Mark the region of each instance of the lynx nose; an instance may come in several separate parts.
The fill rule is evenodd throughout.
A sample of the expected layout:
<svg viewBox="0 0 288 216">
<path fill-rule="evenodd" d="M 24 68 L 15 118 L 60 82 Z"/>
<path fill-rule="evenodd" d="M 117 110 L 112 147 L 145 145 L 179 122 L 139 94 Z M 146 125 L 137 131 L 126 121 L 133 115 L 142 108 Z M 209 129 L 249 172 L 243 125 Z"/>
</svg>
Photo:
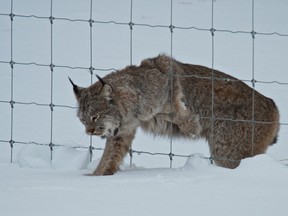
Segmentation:
<svg viewBox="0 0 288 216">
<path fill-rule="evenodd" d="M 95 131 L 95 129 L 93 128 L 88 128 L 90 129 L 86 129 L 86 133 L 89 135 L 93 135 Z"/>
</svg>

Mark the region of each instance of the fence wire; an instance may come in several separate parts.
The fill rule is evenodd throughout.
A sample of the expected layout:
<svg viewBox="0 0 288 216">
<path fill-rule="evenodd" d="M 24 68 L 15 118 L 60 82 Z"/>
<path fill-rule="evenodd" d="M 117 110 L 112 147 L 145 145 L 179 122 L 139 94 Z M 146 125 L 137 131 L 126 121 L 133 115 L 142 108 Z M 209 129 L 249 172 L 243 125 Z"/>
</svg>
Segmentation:
<svg viewBox="0 0 288 216">
<path fill-rule="evenodd" d="M 207 118 L 212 121 L 212 125 L 215 120 L 223 120 L 228 121 L 253 123 L 252 132 L 252 144 L 254 143 L 254 126 L 256 123 L 261 124 L 270 124 L 273 122 L 263 122 L 254 120 L 254 94 L 257 83 L 268 85 L 279 85 L 288 86 L 288 82 L 277 80 L 266 81 L 262 80 L 257 80 L 255 74 L 255 41 L 258 35 L 269 37 L 286 37 L 288 40 L 288 34 L 280 32 L 261 32 L 255 31 L 254 24 L 254 13 L 255 9 L 254 0 L 251 0 L 251 8 L 252 12 L 251 21 L 252 29 L 249 31 L 222 29 L 216 29 L 214 25 L 214 0 L 211 0 L 211 28 L 200 28 L 196 26 L 177 26 L 173 24 L 173 0 L 170 0 L 170 25 L 157 24 L 139 23 L 134 22 L 133 15 L 133 0 L 130 0 L 129 22 L 120 22 L 116 20 L 93 20 L 93 0 L 90 1 L 89 19 L 74 19 L 67 17 L 55 17 L 53 12 L 53 0 L 50 0 L 50 12 L 49 16 L 40 16 L 34 15 L 16 14 L 14 11 L 15 2 L 11 0 L 10 11 L 6 13 L 0 13 L 0 17 L 7 17 L 10 21 L 10 61 L 0 59 L 0 64 L 10 66 L 11 78 L 10 100 L 4 100 L 0 98 L 0 104 L 9 104 L 11 108 L 10 111 L 10 141 L 0 137 L 0 143 L 5 143 L 10 145 L 10 162 L 13 163 L 13 147 L 16 145 L 37 145 L 50 147 L 50 160 L 53 161 L 53 148 L 58 147 L 81 149 L 85 149 L 89 151 L 91 161 L 94 151 L 103 151 L 103 148 L 93 146 L 93 139 L 91 135 L 89 147 L 79 145 L 73 146 L 53 142 L 54 112 L 54 108 L 73 109 L 77 109 L 77 107 L 64 104 L 56 104 L 54 101 L 55 94 L 54 89 L 54 84 L 55 80 L 54 73 L 55 68 L 74 70 L 90 71 L 90 83 L 92 85 L 94 76 L 98 71 L 105 72 L 115 71 L 118 69 L 112 68 L 100 68 L 94 67 L 93 39 L 93 29 L 96 24 L 115 26 L 120 26 L 123 28 L 128 28 L 130 32 L 129 37 L 130 52 L 129 61 L 131 66 L 133 61 L 133 34 L 135 30 L 134 26 L 140 26 L 149 29 L 168 29 L 170 33 L 170 56 L 173 57 L 173 34 L 175 30 L 205 32 L 211 36 L 211 59 L 212 77 L 200 77 L 196 75 L 185 76 L 173 74 L 172 63 L 170 70 L 170 79 L 176 76 L 187 77 L 193 77 L 211 80 L 212 84 L 211 94 L 212 96 L 212 103 L 211 110 L 212 116 L 200 116 L 200 118 Z M 229 78 L 220 78 L 214 77 L 214 60 L 215 56 L 214 37 L 218 32 L 226 34 L 245 34 L 251 36 L 251 50 L 252 56 L 251 75 L 251 79 L 232 80 Z M 37 20 L 50 23 L 50 64 L 45 64 L 38 62 L 25 62 L 15 61 L 14 56 L 14 20 L 16 19 L 21 22 L 24 19 L 33 22 Z M 54 46 L 54 32 L 53 34 L 54 24 L 59 21 L 70 23 L 79 23 L 89 27 L 89 66 L 86 67 L 74 65 L 63 65 L 55 64 L 54 54 L 53 50 Z M 253 103 L 252 110 L 252 118 L 250 121 L 239 119 L 220 118 L 214 115 L 214 80 L 222 80 L 232 82 L 244 82 L 252 85 L 253 91 L 252 99 Z M 50 103 L 40 103 L 36 101 L 16 101 L 14 98 L 14 68 L 16 65 L 29 66 L 33 65 L 40 68 L 48 68 L 50 72 Z M 48 107 L 50 110 L 50 141 L 46 143 L 41 143 L 32 141 L 19 140 L 15 140 L 14 133 L 14 116 L 15 112 L 14 108 L 18 105 Z M 182 155 L 173 153 L 173 137 L 171 131 L 169 152 L 152 152 L 130 149 L 129 153 L 131 165 L 133 162 L 133 154 L 144 154 L 156 156 L 163 155 L 168 157 L 170 161 L 170 167 L 173 167 L 173 157 L 184 157 L 188 158 L 192 154 Z M 209 156 L 202 157 L 213 162 L 213 158 Z M 280 125 L 284 126 L 288 126 L 288 122 L 281 122 Z M 227 160 L 227 158 L 216 158 L 219 160 Z M 286 162 L 288 159 L 282 159 L 281 161 Z M 171 91 L 173 91 L 173 84 L 171 84 Z M 212 134 L 214 134 L 213 127 L 212 128 Z M 252 146 L 252 156 L 254 147 Z M 171 102 L 171 110 L 173 109 Z"/>
</svg>

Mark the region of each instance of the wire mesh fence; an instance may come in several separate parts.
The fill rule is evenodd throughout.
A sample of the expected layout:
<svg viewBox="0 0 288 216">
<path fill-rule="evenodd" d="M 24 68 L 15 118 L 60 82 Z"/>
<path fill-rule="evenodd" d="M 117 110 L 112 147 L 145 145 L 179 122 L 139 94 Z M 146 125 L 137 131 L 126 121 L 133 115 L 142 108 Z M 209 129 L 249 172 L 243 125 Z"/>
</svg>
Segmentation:
<svg viewBox="0 0 288 216">
<path fill-rule="evenodd" d="M 180 26 L 174 24 L 174 10 L 173 6 L 175 2 L 171 0 L 169 10 L 169 19 L 168 24 L 146 23 L 134 22 L 134 0 L 129 0 L 128 22 L 124 22 L 117 20 L 103 20 L 94 18 L 94 8 L 98 1 L 89 0 L 89 6 L 85 15 L 88 19 L 65 17 L 59 17 L 54 15 L 55 6 L 53 0 L 47 0 L 49 3 L 49 15 L 22 14 L 15 12 L 15 7 L 18 3 L 11 0 L 9 11 L 0 13 L 1 22 L 9 25 L 9 31 L 10 55 L 9 59 L 5 58 L 0 59 L 0 65 L 9 69 L 10 82 L 10 87 L 9 92 L 2 92 L 0 98 L 0 104 L 9 108 L 9 113 L 4 113 L 10 117 L 8 122 L 5 125 L 10 127 L 10 132 L 9 139 L 0 136 L 0 143 L 6 145 L 10 145 L 10 161 L 13 162 L 14 155 L 13 154 L 15 145 L 28 145 L 26 144 L 46 146 L 50 151 L 50 160 L 53 161 L 53 149 L 56 147 L 75 148 L 88 149 L 91 161 L 94 151 L 102 151 L 103 147 L 96 147 L 91 136 L 89 146 L 77 145 L 72 146 L 54 142 L 54 124 L 55 120 L 54 113 L 55 109 L 76 110 L 78 107 L 65 104 L 60 104 L 55 101 L 55 80 L 55 72 L 64 69 L 71 71 L 76 70 L 86 71 L 82 75 L 88 77 L 92 85 L 96 73 L 108 72 L 118 70 L 115 68 L 98 68 L 95 64 L 95 51 L 92 44 L 95 43 L 95 28 L 97 31 L 97 25 L 106 25 L 112 28 L 120 28 L 129 31 L 129 61 L 127 64 L 133 65 L 135 30 L 137 33 L 137 27 L 148 29 L 152 31 L 159 29 L 166 29 L 169 36 L 169 54 L 172 58 L 175 46 L 174 41 L 174 32 L 178 30 L 200 32 L 210 36 L 211 57 L 212 77 L 197 77 L 203 79 L 211 79 L 213 89 L 213 82 L 219 78 L 213 77 L 213 73 L 215 66 L 215 36 L 219 33 L 223 34 L 244 35 L 248 35 L 251 39 L 251 77 L 247 79 L 241 79 L 241 81 L 252 85 L 253 90 L 257 89 L 257 84 L 270 85 L 276 85 L 288 87 L 288 82 L 284 80 L 274 80 L 271 74 L 271 80 L 258 80 L 255 71 L 255 42 L 258 36 L 263 36 L 272 38 L 284 38 L 288 40 L 288 34 L 281 32 L 261 32 L 256 30 L 254 26 L 254 15 L 255 7 L 254 0 L 249 1 L 251 13 L 251 31 L 220 29 L 216 28 L 214 24 L 214 8 L 215 0 L 210 1 L 211 10 L 206 12 L 210 14 L 211 20 L 211 25 L 208 29 L 195 26 Z M 15 59 L 15 38 L 16 30 L 23 21 L 28 22 L 40 22 L 46 29 L 49 33 L 48 40 L 50 57 L 49 63 L 37 62 L 27 62 Z M 86 66 L 67 64 L 61 64 L 55 56 L 55 24 L 60 23 L 80 25 L 87 30 L 88 34 L 87 40 L 88 48 L 86 55 L 88 58 Z M 35 106 L 49 108 L 49 114 L 49 142 L 42 142 L 15 139 L 15 132 L 20 129 L 15 127 L 15 115 L 17 111 L 16 107 L 20 105 L 30 107 Z M 44 103 L 36 101 L 32 101 L 22 100 L 20 96 L 15 99 L 15 67 L 36 67 L 40 70 L 45 69 L 49 74 L 49 103 Z M 170 139 L 169 152 L 151 152 L 132 149 L 129 151 L 130 163 L 133 164 L 133 154 L 164 155 L 170 160 L 170 167 L 172 167 L 174 157 L 190 157 L 191 154 L 184 155 L 178 154 L 173 152 L 173 138 L 171 135 Z M 211 110 L 212 116 L 201 117 L 215 120 L 220 117 L 214 116 L 213 107 L 214 90 L 211 90 L 212 104 Z M 249 123 L 268 123 L 266 122 L 256 122 L 253 116 Z M 239 119 L 221 119 L 227 121 L 244 121 Z M 288 122 L 281 122 L 280 126 L 287 126 Z M 209 155 L 204 159 L 213 160 Z M 171 79 L 175 76 L 171 70 Z M 11 95 L 8 100 L 5 95 Z M 228 77 L 223 80 L 231 81 Z M 17 20 L 17 26 L 14 25 Z M 254 137 L 254 131 L 251 132 Z"/>
</svg>

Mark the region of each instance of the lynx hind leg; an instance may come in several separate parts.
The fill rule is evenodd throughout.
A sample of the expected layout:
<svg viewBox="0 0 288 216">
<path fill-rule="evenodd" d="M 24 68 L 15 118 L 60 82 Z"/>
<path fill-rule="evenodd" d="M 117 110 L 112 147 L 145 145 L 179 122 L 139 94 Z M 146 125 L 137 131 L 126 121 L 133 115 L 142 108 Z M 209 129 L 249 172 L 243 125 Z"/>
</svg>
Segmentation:
<svg viewBox="0 0 288 216">
<path fill-rule="evenodd" d="M 215 164 L 222 167 L 233 169 L 239 166 L 241 159 L 240 160 L 238 156 L 237 158 L 237 154 L 233 153 L 233 148 L 226 144 L 221 145 L 223 144 L 218 143 L 212 147 L 212 150 L 210 147 L 211 155 L 212 159 Z"/>
<path fill-rule="evenodd" d="M 245 145 L 244 144 L 247 139 L 246 135 L 237 130 L 236 125 L 230 125 L 234 123 L 220 122 L 215 122 L 213 133 L 210 131 L 210 136 L 208 142 L 212 159 L 215 164 L 222 167 L 229 168 L 233 169 L 239 166 L 241 159 L 245 157 L 243 154 L 249 150 L 245 149 Z"/>
</svg>

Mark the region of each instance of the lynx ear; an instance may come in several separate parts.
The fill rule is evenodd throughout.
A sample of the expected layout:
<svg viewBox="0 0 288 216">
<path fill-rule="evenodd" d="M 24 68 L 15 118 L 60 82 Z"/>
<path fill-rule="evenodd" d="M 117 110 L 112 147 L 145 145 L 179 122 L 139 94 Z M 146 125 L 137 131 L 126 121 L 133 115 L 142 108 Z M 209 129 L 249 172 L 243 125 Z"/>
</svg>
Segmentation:
<svg viewBox="0 0 288 216">
<path fill-rule="evenodd" d="M 79 100 L 79 99 L 84 88 L 80 87 L 73 83 L 73 82 L 70 78 L 69 76 L 68 78 L 71 83 L 73 87 L 73 90 L 77 100 Z"/>
<path fill-rule="evenodd" d="M 112 98 L 113 89 L 112 89 L 111 85 L 107 84 L 102 78 L 97 75 L 96 76 L 101 83 L 102 85 L 102 87 L 100 91 L 100 96 L 101 96 L 107 99 L 107 100 L 111 100 Z"/>
</svg>

